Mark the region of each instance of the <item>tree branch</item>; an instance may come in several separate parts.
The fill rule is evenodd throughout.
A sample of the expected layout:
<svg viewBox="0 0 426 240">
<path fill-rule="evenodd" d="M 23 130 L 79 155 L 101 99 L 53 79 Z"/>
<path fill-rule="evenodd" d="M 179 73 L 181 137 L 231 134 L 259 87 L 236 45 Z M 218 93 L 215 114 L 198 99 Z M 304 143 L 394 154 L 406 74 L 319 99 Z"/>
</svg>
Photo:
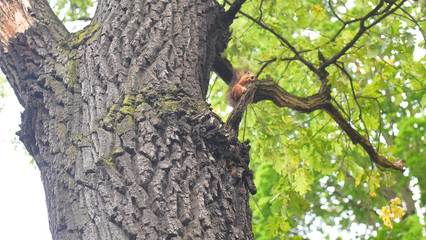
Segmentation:
<svg viewBox="0 0 426 240">
<path fill-rule="evenodd" d="M 278 58 L 275 58 L 271 59 L 267 61 L 266 60 L 260 69 L 257 73 L 256 75 L 256 79 L 258 79 L 259 76 L 267 66 L 271 63 L 275 62 L 277 59 Z"/>
<path fill-rule="evenodd" d="M 381 0 L 377 6 L 363 17 L 347 22 L 339 18 L 344 25 L 359 21 L 360 25 L 359 30 L 349 43 L 346 45 L 337 53 L 329 59 L 323 59 L 321 66 L 317 69 L 313 64 L 303 57 L 297 49 L 285 38 L 272 29 L 266 24 L 240 11 L 241 14 L 271 33 L 276 37 L 296 55 L 292 58 L 300 61 L 312 71 L 320 77 L 322 84 L 317 94 L 302 98 L 289 93 L 282 88 L 275 81 L 256 81 L 255 84 L 256 91 L 254 95 L 253 102 L 258 102 L 264 100 L 270 100 L 279 107 L 288 107 L 295 110 L 306 113 L 321 109 L 326 111 L 343 130 L 349 137 L 354 144 L 360 144 L 368 154 L 371 160 L 382 167 L 403 171 L 405 166 L 405 162 L 400 160 L 393 162 L 389 161 L 386 157 L 379 155 L 367 138 L 363 136 L 357 131 L 352 126 L 349 122 L 345 120 L 340 111 L 333 106 L 330 101 L 331 97 L 330 92 L 331 86 L 327 84 L 327 78 L 328 74 L 325 68 L 332 64 L 336 64 L 337 60 L 353 47 L 360 37 L 364 35 L 366 31 L 378 23 L 384 18 L 392 13 L 402 6 L 405 0 L 401 1 L 397 6 L 393 3 L 389 4 L 380 12 L 386 1 Z M 243 94 L 248 98 L 240 101 L 242 105 L 238 104 L 228 119 L 226 126 L 231 126 L 238 135 L 238 126 L 248 103 L 251 99 L 251 90 Z M 222 68 L 220 72 L 215 70 L 228 84 L 233 72 L 231 64 L 226 60 L 220 58 L 216 58 L 214 69 Z M 378 15 L 382 15 L 369 25 L 365 25 L 368 19 Z M 268 63 L 277 60 L 273 59 L 265 63 L 262 70 Z M 341 70 L 347 73 L 344 68 L 337 65 Z M 355 98 L 357 96 L 352 92 Z M 230 4 L 227 0 L 226 3 Z"/>
<path fill-rule="evenodd" d="M 304 98 L 298 97 L 289 93 L 279 86 L 276 82 L 268 80 L 269 81 L 256 81 L 255 84 L 257 87 L 253 102 L 258 102 L 264 100 L 271 100 L 279 107 L 288 107 L 295 110 L 306 113 L 321 109 L 326 111 L 344 131 L 355 145 L 360 144 L 368 154 L 371 160 L 382 167 L 395 169 L 403 172 L 405 165 L 405 161 L 400 160 L 393 162 L 390 161 L 385 157 L 378 154 L 368 139 L 363 136 L 351 126 L 351 124 L 345 120 L 340 111 L 333 106 L 330 101 L 330 95 L 324 92 L 307 97 Z"/>
<path fill-rule="evenodd" d="M 256 81 L 257 89 L 253 102 L 257 102 L 265 100 L 270 100 L 279 107 L 288 107 L 295 110 L 306 113 L 309 113 L 316 110 L 324 108 L 329 102 L 329 97 L 324 94 L 315 94 L 311 96 L 302 98 L 289 93 L 278 85 L 277 83 L 271 80 L 264 81 Z"/>
<path fill-rule="evenodd" d="M 414 20 L 414 17 L 409 14 L 405 9 L 401 8 L 401 11 L 405 13 L 405 14 L 409 16 L 407 17 L 406 17 L 402 15 L 401 16 L 406 18 L 413 22 L 414 23 L 415 23 L 421 33 L 423 37 L 423 39 L 426 43 L 426 37 L 425 32 L 421 26 L 415 18 Z"/>
<path fill-rule="evenodd" d="M 231 5 L 227 12 L 226 13 L 229 20 L 232 21 L 234 19 L 235 19 L 236 14 L 239 12 L 242 5 L 246 0 L 235 0 L 234 3 L 230 4 L 227 0 L 227 3 Z"/>
<path fill-rule="evenodd" d="M 251 85 L 236 106 L 226 122 L 225 127 L 229 128 L 235 135 L 238 135 L 238 127 L 247 106 L 253 98 L 253 103 L 259 102 L 265 100 L 271 100 L 277 107 L 287 107 L 301 112 L 308 113 L 313 111 L 322 109 L 326 111 L 344 131 L 355 145 L 360 144 L 368 154 L 371 160 L 380 166 L 387 168 L 397 169 L 395 170 L 403 171 L 405 166 L 405 161 L 399 160 L 395 162 L 391 162 L 384 157 L 379 155 L 367 138 L 364 137 L 351 126 L 351 124 L 346 121 L 338 109 L 333 106 L 330 101 L 331 98 L 328 85 L 323 84 L 318 94 L 315 94 L 308 97 L 299 97 L 289 93 L 279 86 L 275 81 L 269 80 L 255 81 L 255 84 Z M 215 62 L 222 67 L 228 70 L 232 69 L 232 65 L 226 60 L 222 59 Z"/>
<path fill-rule="evenodd" d="M 271 33 L 275 36 L 295 54 L 298 60 L 299 60 L 303 63 L 312 71 L 316 73 L 317 73 L 317 70 L 313 64 L 300 55 L 300 53 L 289 41 L 274 30 L 264 23 L 260 21 L 255 19 L 251 16 L 241 11 L 240 10 L 240 14 L 241 14 L 260 26 Z M 229 1 L 224 1 L 229 4 L 230 4 Z"/>
<path fill-rule="evenodd" d="M 371 11 L 363 17 L 359 19 L 360 23 L 360 27 L 358 31 L 351 41 L 337 53 L 333 56 L 324 62 L 323 63 L 319 68 L 320 71 L 324 69 L 328 66 L 335 63 L 342 56 L 352 47 L 353 47 L 360 37 L 363 36 L 366 31 L 377 24 L 383 19 L 391 14 L 401 7 L 405 1 L 405 0 L 402 1 L 392 9 L 391 8 L 393 4 L 389 4 L 384 10 L 382 13 L 383 15 L 381 16 L 372 23 L 371 24 L 366 26 L 365 23 L 370 17 L 378 14 L 380 9 L 384 4 L 384 0 L 381 0 L 377 6 Z"/>
<path fill-rule="evenodd" d="M 330 103 L 325 106 L 324 110 L 332 117 L 345 132 L 349 137 L 354 144 L 360 144 L 368 154 L 371 160 L 380 166 L 387 168 L 395 169 L 400 171 L 404 171 L 405 161 L 400 160 L 393 162 L 390 161 L 385 157 L 378 154 L 370 142 L 357 131 L 348 123 L 337 109 Z"/>
<path fill-rule="evenodd" d="M 358 118 L 363 124 L 365 128 L 365 133 L 366 131 L 367 138 L 369 138 L 368 130 L 362 116 L 362 109 L 358 101 L 357 96 L 355 93 L 354 85 L 353 84 L 353 80 L 351 76 L 347 71 L 343 63 L 341 67 L 338 63 L 334 64 L 347 76 L 350 82 L 351 90 L 354 100 L 357 106 L 359 111 L 359 115 Z"/>
<path fill-rule="evenodd" d="M 55 50 L 56 57 L 62 48 L 58 48 L 59 43 L 68 37 L 69 33 L 61 22 L 53 12 L 46 0 L 37 1 L 19 0 L 12 0 L 10 1 L 2 1 L 0 5 L 0 66 L 16 93 L 20 103 L 24 106 L 29 102 L 34 102 L 29 96 L 28 91 L 35 94 L 43 84 L 36 84 L 37 79 L 45 70 L 42 66 L 43 60 Z"/>
<path fill-rule="evenodd" d="M 228 85 L 232 82 L 235 72 L 235 71 L 233 68 L 231 63 L 226 58 L 222 58 L 219 53 L 215 59 L 215 61 L 212 67 L 212 70 L 220 76 Z"/>
<path fill-rule="evenodd" d="M 25 33 L 26 37 L 30 38 L 34 35 L 40 35 L 49 34 L 57 42 L 68 36 L 68 32 L 62 23 L 53 12 L 48 3 L 44 0 L 37 1 L 19 0 L 14 0 L 12 1 L 3 1 L 0 7 L 0 48 L 4 53 L 8 52 L 8 47 L 10 39 L 14 37 L 18 33 Z M 38 31 L 24 31 L 37 26 L 42 26 L 44 27 Z M 40 47 L 40 45 L 46 46 L 42 43 L 38 42 L 31 47 L 34 48 Z"/>
</svg>

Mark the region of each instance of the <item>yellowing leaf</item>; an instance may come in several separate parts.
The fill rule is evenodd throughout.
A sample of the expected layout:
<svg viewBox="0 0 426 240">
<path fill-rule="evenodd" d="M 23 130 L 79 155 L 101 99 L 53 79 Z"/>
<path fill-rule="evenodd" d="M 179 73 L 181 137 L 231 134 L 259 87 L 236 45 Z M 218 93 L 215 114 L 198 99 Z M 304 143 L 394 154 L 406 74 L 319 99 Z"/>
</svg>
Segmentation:
<svg viewBox="0 0 426 240">
<path fill-rule="evenodd" d="M 389 208 L 389 206 L 383 206 L 381 210 L 379 210 L 379 218 L 382 219 L 385 225 L 391 228 L 393 228 L 392 223 L 390 219 L 391 218 L 391 214 Z"/>
<path fill-rule="evenodd" d="M 382 59 L 389 65 L 393 65 L 393 63 L 397 60 L 393 59 Z"/>
<path fill-rule="evenodd" d="M 405 215 L 405 211 L 402 207 L 398 206 L 393 208 L 392 207 L 392 211 L 394 215 L 393 218 L 394 219 L 403 217 Z"/>
<path fill-rule="evenodd" d="M 369 176 L 369 188 L 371 193 L 375 193 L 376 191 L 380 186 L 381 181 L 380 177 L 380 173 L 378 172 L 374 173 Z"/>
<path fill-rule="evenodd" d="M 397 197 L 395 198 L 390 200 L 391 204 L 395 204 L 398 205 L 402 204 L 402 201 Z"/>
<path fill-rule="evenodd" d="M 393 228 L 393 226 L 391 220 L 388 218 L 387 218 L 383 220 L 385 225 L 391 228 Z"/>
<path fill-rule="evenodd" d="M 315 6 L 313 7 L 309 10 L 319 12 L 323 10 L 323 8 L 319 6 Z"/>
<path fill-rule="evenodd" d="M 383 206 L 381 210 L 379 210 L 379 218 L 384 219 L 389 218 L 391 217 L 390 213 L 389 208 L 388 206 Z"/>
<path fill-rule="evenodd" d="M 381 210 L 379 210 L 379 218 L 381 218 L 386 226 L 393 228 L 391 219 L 392 220 L 396 220 L 394 219 L 400 218 L 405 215 L 405 210 L 400 206 L 399 205 L 403 202 L 397 197 L 391 200 L 390 201 L 390 206 L 383 206 Z"/>
</svg>

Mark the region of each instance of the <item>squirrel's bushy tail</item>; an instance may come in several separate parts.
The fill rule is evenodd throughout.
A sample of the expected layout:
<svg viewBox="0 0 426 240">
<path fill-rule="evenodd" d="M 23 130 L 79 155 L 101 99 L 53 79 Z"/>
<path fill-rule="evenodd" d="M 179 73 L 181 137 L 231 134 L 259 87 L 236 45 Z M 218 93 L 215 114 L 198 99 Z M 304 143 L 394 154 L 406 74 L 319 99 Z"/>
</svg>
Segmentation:
<svg viewBox="0 0 426 240">
<path fill-rule="evenodd" d="M 227 104 L 233 107 L 235 107 L 237 103 L 237 102 L 234 98 L 231 90 L 232 88 L 231 86 L 230 89 L 227 93 L 226 100 L 227 98 Z"/>
</svg>

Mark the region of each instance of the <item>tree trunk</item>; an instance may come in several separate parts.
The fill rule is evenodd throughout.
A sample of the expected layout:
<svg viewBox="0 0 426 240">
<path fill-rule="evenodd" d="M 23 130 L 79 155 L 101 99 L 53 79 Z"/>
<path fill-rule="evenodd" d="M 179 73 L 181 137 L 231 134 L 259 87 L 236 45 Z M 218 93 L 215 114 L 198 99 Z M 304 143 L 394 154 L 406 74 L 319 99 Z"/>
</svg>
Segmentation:
<svg viewBox="0 0 426 240">
<path fill-rule="evenodd" d="M 234 12 L 226 12 L 214 1 L 163 1 L 155 0 L 137 1 L 101 0 L 91 24 L 78 33 L 72 34 L 67 31 L 51 10 L 46 1 L 13 0 L 3 1 L 0 7 L 0 65 L 25 109 L 22 118 L 21 130 L 18 134 L 40 169 L 45 189 L 52 239 L 253 239 L 248 190 L 252 183 L 252 175 L 248 167 L 249 147 L 223 128 L 221 119 L 211 111 L 205 101 L 210 71 L 216 58 L 224 49 L 229 38 L 229 28 Z"/>
</svg>

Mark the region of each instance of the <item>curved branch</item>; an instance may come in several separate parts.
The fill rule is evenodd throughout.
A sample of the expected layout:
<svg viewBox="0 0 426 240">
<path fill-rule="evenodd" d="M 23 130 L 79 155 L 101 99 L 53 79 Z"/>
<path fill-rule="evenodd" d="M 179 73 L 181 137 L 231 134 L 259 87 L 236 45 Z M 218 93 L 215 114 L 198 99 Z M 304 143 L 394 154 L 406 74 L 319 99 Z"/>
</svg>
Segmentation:
<svg viewBox="0 0 426 240">
<path fill-rule="evenodd" d="M 332 3 L 331 5 L 331 0 L 328 0 L 328 3 L 329 7 L 331 10 L 334 16 L 341 22 L 345 25 L 346 25 L 346 22 L 341 18 L 340 18 L 333 8 Z"/>
<path fill-rule="evenodd" d="M 266 60 L 260 69 L 257 73 L 256 75 L 256 79 L 258 79 L 259 76 L 268 65 L 276 61 L 277 59 L 278 58 L 275 58 L 271 59 L 267 61 Z"/>
<path fill-rule="evenodd" d="M 322 109 L 328 104 L 330 99 L 329 95 L 323 94 L 315 94 L 311 96 L 302 98 L 289 93 L 278 85 L 277 83 L 271 80 L 256 81 L 257 89 L 254 98 L 253 103 L 258 102 L 264 100 L 270 100 L 279 107 L 288 107 L 295 110 L 302 112 L 307 113 L 320 109 Z"/>
<path fill-rule="evenodd" d="M 326 111 L 343 130 L 349 137 L 354 144 L 360 144 L 370 157 L 371 160 L 382 167 L 395 169 L 403 172 L 405 165 L 405 161 L 400 160 L 393 162 L 390 161 L 385 157 L 378 154 L 369 140 L 356 131 L 349 122 L 347 122 L 339 110 L 332 105 L 330 101 L 331 98 L 328 92 L 323 92 L 302 98 L 289 93 L 279 86 L 276 82 L 269 80 L 265 81 L 259 81 L 255 82 L 257 87 L 253 102 L 258 102 L 264 100 L 271 100 L 279 107 L 288 107 L 298 111 L 307 113 L 321 109 Z"/>
<path fill-rule="evenodd" d="M 403 171 L 405 166 L 405 161 L 400 160 L 393 162 L 390 161 L 385 157 L 378 154 L 370 142 L 357 131 L 348 123 L 337 109 L 330 103 L 325 106 L 324 110 L 332 117 L 345 132 L 349 137 L 354 144 L 360 144 L 368 154 L 371 160 L 380 166 L 387 168 L 391 168 L 396 170 Z"/>
<path fill-rule="evenodd" d="M 294 58 L 300 61 L 312 71 L 320 77 L 322 84 L 318 93 L 307 97 L 299 97 L 289 93 L 283 89 L 275 81 L 256 81 L 255 84 L 257 88 L 252 102 L 258 102 L 264 100 L 270 100 L 279 107 L 288 107 L 298 111 L 308 113 L 317 110 L 322 109 L 326 111 L 343 130 L 349 137 L 354 144 L 360 144 L 368 154 L 371 160 L 380 166 L 387 168 L 392 168 L 398 170 L 403 171 L 405 166 L 405 162 L 400 160 L 395 162 L 391 162 L 385 157 L 378 154 L 368 139 L 355 130 L 349 122 L 345 120 L 340 111 L 333 106 L 330 101 L 331 97 L 330 92 L 331 87 L 328 84 L 326 67 L 332 64 L 336 64 L 336 61 L 348 51 L 366 32 L 369 29 L 394 12 L 401 7 L 405 0 L 402 0 L 399 4 L 390 3 L 385 6 L 385 0 L 380 0 L 378 5 L 364 16 L 358 19 L 347 22 L 343 21 L 344 25 L 359 21 L 360 25 L 358 31 L 349 43 L 333 56 L 328 59 L 324 58 L 319 68 L 317 68 L 300 54 L 302 53 L 296 49 L 289 41 L 267 25 L 261 21 L 255 19 L 249 15 L 240 11 L 241 14 L 271 33 L 276 37 L 295 54 Z M 241 119 L 242 115 L 241 110 L 235 111 L 241 115 L 233 125 L 236 129 Z M 232 72 L 227 64 L 221 64 L 222 68 L 224 65 L 228 73 Z M 378 16 L 370 25 L 368 20 L 374 16 Z M 217 58 L 216 63 L 221 63 Z"/>
</svg>

